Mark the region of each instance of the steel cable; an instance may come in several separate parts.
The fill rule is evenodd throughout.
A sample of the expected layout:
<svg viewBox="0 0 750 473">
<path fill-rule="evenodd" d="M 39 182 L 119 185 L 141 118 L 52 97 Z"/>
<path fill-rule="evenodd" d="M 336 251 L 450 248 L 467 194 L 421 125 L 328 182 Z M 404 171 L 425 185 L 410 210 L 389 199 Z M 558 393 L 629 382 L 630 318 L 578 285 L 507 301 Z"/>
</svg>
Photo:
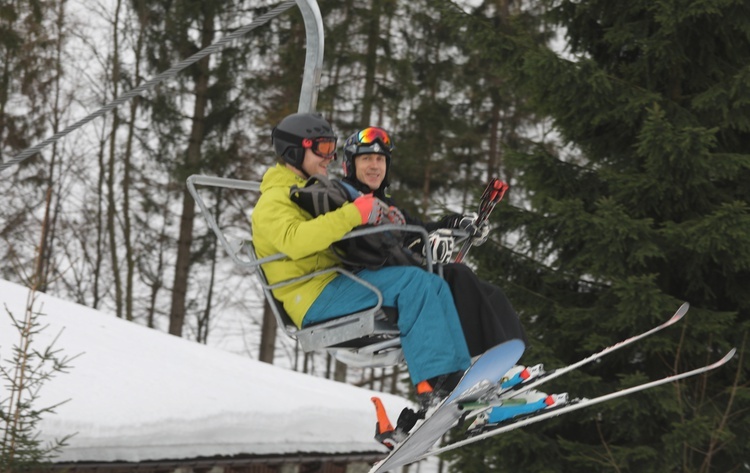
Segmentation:
<svg viewBox="0 0 750 473">
<path fill-rule="evenodd" d="M 37 144 L 24 150 L 7 161 L 0 164 L 0 172 L 27 159 L 40 151 L 44 148 L 93 120 L 114 109 L 133 98 L 151 89 L 160 83 L 175 76 L 181 71 L 205 57 L 220 50 L 228 43 L 239 38 L 290 8 L 295 4 L 296 0 L 288 0 L 262 15 L 246 26 L 240 28 L 224 37 L 218 41 L 180 62 L 137 87 L 127 92 L 70 126 Z"/>
</svg>

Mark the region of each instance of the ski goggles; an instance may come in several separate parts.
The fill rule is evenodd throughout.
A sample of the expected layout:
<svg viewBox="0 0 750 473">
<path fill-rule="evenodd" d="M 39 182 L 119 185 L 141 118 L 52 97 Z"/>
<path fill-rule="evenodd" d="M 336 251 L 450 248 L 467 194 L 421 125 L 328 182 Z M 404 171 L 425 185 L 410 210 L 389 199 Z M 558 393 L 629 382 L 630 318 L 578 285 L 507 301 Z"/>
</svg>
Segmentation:
<svg viewBox="0 0 750 473">
<path fill-rule="evenodd" d="M 378 141 L 385 147 L 388 152 L 392 151 L 393 148 L 391 140 L 386 131 L 378 127 L 369 127 L 358 132 L 358 140 L 360 148 L 376 143 Z"/>
<path fill-rule="evenodd" d="M 333 137 L 323 137 L 314 139 L 306 138 L 302 140 L 302 147 L 306 149 L 311 149 L 313 153 L 322 158 L 331 158 L 336 159 L 336 150 L 337 138 Z"/>
</svg>

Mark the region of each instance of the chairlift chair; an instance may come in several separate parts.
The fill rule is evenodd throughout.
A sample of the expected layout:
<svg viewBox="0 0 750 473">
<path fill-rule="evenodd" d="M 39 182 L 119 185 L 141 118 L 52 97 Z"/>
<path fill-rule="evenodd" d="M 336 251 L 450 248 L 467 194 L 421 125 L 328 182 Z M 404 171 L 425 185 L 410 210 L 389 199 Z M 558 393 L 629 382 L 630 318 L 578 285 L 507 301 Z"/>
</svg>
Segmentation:
<svg viewBox="0 0 750 473">
<path fill-rule="evenodd" d="M 262 258 L 257 257 L 252 240 L 252 228 L 249 228 L 250 238 L 230 243 L 196 189 L 196 185 L 225 188 L 260 193 L 260 182 L 201 175 L 192 175 L 187 180 L 188 190 L 195 200 L 206 222 L 234 263 L 240 267 L 251 270 L 257 278 L 278 325 L 286 335 L 297 341 L 304 352 L 322 351 L 327 352 L 341 362 L 354 367 L 383 367 L 396 365 L 404 361 L 401 345 L 400 333 L 396 324 L 396 308 L 382 307 L 383 299 L 381 292 L 374 286 L 341 267 L 330 268 L 270 285 L 263 272 L 261 264 L 288 257 L 281 253 Z M 335 272 L 352 279 L 375 293 L 378 302 L 375 306 L 355 313 L 302 328 L 297 328 L 280 303 L 272 294 L 273 289 L 328 272 Z M 381 225 L 352 231 L 343 238 L 350 238 L 370 233 L 393 230 L 418 233 L 427 242 L 428 235 L 424 227 L 413 225 Z M 432 262 L 427 254 L 426 270 L 432 270 Z"/>
</svg>

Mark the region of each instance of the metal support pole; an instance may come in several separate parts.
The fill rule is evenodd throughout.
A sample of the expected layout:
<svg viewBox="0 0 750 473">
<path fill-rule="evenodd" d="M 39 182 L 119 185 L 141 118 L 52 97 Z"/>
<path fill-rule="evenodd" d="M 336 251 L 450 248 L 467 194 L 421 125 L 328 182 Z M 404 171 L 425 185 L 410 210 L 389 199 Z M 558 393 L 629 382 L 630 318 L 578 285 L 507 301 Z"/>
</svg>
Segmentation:
<svg viewBox="0 0 750 473">
<path fill-rule="evenodd" d="M 306 33 L 306 56 L 301 93 L 298 110 L 299 114 L 315 111 L 317 104 L 318 92 L 320 85 L 324 48 L 324 31 L 321 13 L 316 0 L 295 0 L 303 16 Z"/>
</svg>

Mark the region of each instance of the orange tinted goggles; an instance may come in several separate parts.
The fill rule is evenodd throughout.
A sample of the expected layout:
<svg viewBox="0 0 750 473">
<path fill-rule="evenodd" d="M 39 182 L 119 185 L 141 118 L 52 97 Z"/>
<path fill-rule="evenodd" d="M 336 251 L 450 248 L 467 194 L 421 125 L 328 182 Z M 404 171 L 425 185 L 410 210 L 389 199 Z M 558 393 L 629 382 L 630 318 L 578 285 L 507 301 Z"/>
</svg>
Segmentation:
<svg viewBox="0 0 750 473">
<path fill-rule="evenodd" d="M 389 151 L 392 150 L 392 145 L 391 140 L 389 136 L 386 131 L 381 128 L 377 127 L 369 127 L 365 129 L 360 131 L 358 135 L 358 140 L 360 145 L 365 145 L 374 143 L 379 140 Z"/>
<path fill-rule="evenodd" d="M 322 138 L 308 139 L 304 139 L 302 143 L 303 148 L 309 148 L 318 156 L 324 158 L 336 158 L 336 150 L 337 138 L 323 137 Z"/>
</svg>

